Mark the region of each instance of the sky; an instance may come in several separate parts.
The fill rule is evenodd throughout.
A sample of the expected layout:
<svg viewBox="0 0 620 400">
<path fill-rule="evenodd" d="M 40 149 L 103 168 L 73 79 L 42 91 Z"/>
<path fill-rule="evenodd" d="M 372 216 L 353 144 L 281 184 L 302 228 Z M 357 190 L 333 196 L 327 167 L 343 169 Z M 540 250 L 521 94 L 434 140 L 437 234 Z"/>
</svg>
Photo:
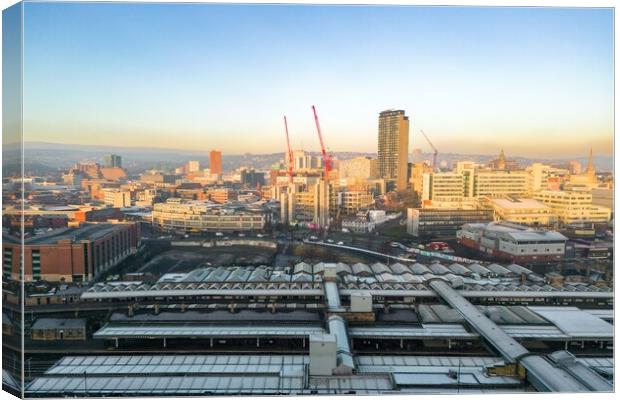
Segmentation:
<svg viewBox="0 0 620 400">
<path fill-rule="evenodd" d="M 332 151 L 377 151 L 378 112 L 387 109 L 404 109 L 410 118 L 410 149 L 431 150 L 418 130 L 424 130 L 441 153 L 497 154 L 502 147 L 507 155 L 539 157 L 573 157 L 586 155 L 591 145 L 597 155 L 610 155 L 613 151 L 613 12 L 609 9 L 374 6 L 243 5 L 93 3 L 25 3 L 24 26 L 24 132 L 25 141 L 155 147 L 201 150 L 220 149 L 226 154 L 282 152 L 286 147 L 282 115 L 287 115 L 292 147 L 315 151 L 320 149 L 310 105 L 316 105 L 327 146 Z"/>
</svg>

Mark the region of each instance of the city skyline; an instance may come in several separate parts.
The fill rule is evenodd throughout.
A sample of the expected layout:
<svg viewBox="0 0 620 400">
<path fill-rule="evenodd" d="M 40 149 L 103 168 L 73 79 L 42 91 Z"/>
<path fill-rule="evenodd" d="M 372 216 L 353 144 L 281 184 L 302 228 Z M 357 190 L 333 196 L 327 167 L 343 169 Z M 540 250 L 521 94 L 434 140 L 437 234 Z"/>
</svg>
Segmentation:
<svg viewBox="0 0 620 400">
<path fill-rule="evenodd" d="M 26 3 L 24 21 L 24 135 L 26 140 L 65 143 L 165 147 L 197 149 L 221 148 L 224 153 L 277 152 L 285 149 L 282 114 L 289 116 L 292 147 L 319 150 L 310 107 L 316 104 L 331 151 L 376 151 L 378 112 L 393 108 L 404 109 L 411 118 L 409 153 L 415 146 L 429 151 L 418 129 L 427 131 L 441 152 L 495 153 L 499 147 L 510 148 L 510 153 L 526 156 L 575 157 L 591 146 L 597 154 L 612 154 L 613 128 L 612 9 L 572 9 L 467 7 L 444 8 L 411 6 L 381 7 L 284 5 L 278 6 L 139 4 L 92 4 Z M 227 46 L 216 37 L 225 37 Z M 233 20 L 239 28 L 230 29 Z"/>
</svg>

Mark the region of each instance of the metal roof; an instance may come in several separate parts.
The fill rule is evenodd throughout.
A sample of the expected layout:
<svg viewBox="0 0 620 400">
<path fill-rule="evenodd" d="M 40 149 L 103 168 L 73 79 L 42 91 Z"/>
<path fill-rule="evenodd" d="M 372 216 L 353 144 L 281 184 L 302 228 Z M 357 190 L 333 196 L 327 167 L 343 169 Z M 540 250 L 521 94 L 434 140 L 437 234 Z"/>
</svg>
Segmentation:
<svg viewBox="0 0 620 400">
<path fill-rule="evenodd" d="M 579 309 L 575 307 L 556 307 L 530 306 L 529 309 L 550 321 L 564 333 L 572 338 L 613 338 L 613 325 L 590 313 Z"/>
<path fill-rule="evenodd" d="M 184 325 L 174 324 L 146 324 L 138 326 L 130 325 L 113 325 L 107 324 L 92 335 L 94 339 L 137 338 L 208 337 L 271 337 L 275 336 L 286 337 L 295 337 L 308 336 L 312 334 L 326 333 L 322 327 L 310 326 L 265 326 L 255 325 L 251 326 L 217 325 L 210 325 L 188 324 Z"/>
<path fill-rule="evenodd" d="M 84 329 L 86 326 L 86 319 L 69 319 L 47 318 L 38 318 L 32 325 L 31 329 L 36 330 L 59 329 Z"/>
<path fill-rule="evenodd" d="M 424 339 L 439 338 L 468 339 L 478 338 L 477 334 L 469 332 L 465 329 L 463 325 L 453 324 L 424 324 L 420 326 L 365 326 L 354 326 L 349 328 L 349 336 L 353 338 L 357 337 L 370 338 L 426 338 Z"/>
</svg>

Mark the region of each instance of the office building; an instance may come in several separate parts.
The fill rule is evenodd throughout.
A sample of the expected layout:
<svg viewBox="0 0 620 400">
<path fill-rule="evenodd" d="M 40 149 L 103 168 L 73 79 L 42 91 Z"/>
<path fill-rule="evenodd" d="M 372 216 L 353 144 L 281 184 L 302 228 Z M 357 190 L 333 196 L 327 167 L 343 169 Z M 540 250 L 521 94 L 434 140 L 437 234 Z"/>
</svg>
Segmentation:
<svg viewBox="0 0 620 400">
<path fill-rule="evenodd" d="M 259 188 L 265 185 L 265 173 L 263 172 L 257 171 L 253 169 L 242 169 L 240 173 L 240 180 L 242 185 L 248 188 Z"/>
<path fill-rule="evenodd" d="M 419 209 L 409 208 L 407 211 L 407 232 L 411 235 L 419 237 L 430 237 L 450 239 L 455 238 L 456 233 L 465 223 L 482 222 L 492 222 L 494 214 L 492 209 L 451 209 L 423 208 Z"/>
<path fill-rule="evenodd" d="M 307 153 L 303 150 L 293 150 L 293 167 L 294 171 L 298 172 L 305 171 L 322 168 L 322 160 L 321 156 L 315 156 Z"/>
<path fill-rule="evenodd" d="M 223 204 L 232 201 L 237 200 L 239 194 L 234 190 L 226 188 L 212 188 L 207 191 L 207 195 L 210 200 L 217 203 Z"/>
<path fill-rule="evenodd" d="M 285 191 L 281 191 L 279 198 L 281 205 L 281 221 L 292 225 L 299 224 L 314 228 L 324 228 L 329 226 L 332 216 L 337 211 L 337 196 L 331 184 L 323 179 L 319 179 L 316 183 L 309 185 L 290 184 Z"/>
<path fill-rule="evenodd" d="M 112 154 L 108 154 L 110 155 L 106 155 L 104 160 L 104 164 L 106 168 L 122 168 L 122 159 L 120 155 Z"/>
<path fill-rule="evenodd" d="M 78 228 L 57 229 L 45 234 L 33 236 L 24 241 L 24 279 L 28 282 L 42 280 L 53 282 L 63 280 L 67 282 L 91 280 L 100 277 L 108 270 L 117 265 L 130 255 L 135 253 L 139 244 L 138 226 L 133 223 L 97 223 L 95 224 L 84 224 Z M 11 236 L 3 235 L 3 275 L 15 280 L 19 280 L 19 263 L 20 245 L 19 241 Z"/>
<path fill-rule="evenodd" d="M 377 175 L 377 160 L 370 157 L 356 157 L 352 159 L 340 161 L 339 170 L 339 177 L 342 179 L 347 179 L 347 181 L 352 183 L 365 181 L 371 179 L 375 179 Z"/>
<path fill-rule="evenodd" d="M 378 128 L 378 160 L 377 165 L 379 178 L 395 181 L 397 190 L 403 190 L 407 189 L 408 156 L 409 136 L 409 117 L 405 115 L 405 110 L 389 110 L 380 112 Z"/>
<path fill-rule="evenodd" d="M 487 204 L 495 211 L 496 220 L 516 223 L 526 225 L 549 225 L 555 222 L 556 218 L 551 208 L 547 205 L 537 200 L 526 198 L 505 197 L 503 198 L 487 198 L 481 199 L 481 203 L 483 202 Z"/>
<path fill-rule="evenodd" d="M 104 203 L 109 206 L 119 208 L 131 207 L 131 192 L 129 191 L 112 188 L 104 188 L 102 190 L 104 197 Z"/>
<path fill-rule="evenodd" d="M 206 201 L 193 201 L 176 198 L 172 198 L 163 203 L 158 203 L 153 206 L 152 219 L 153 225 L 165 230 L 170 230 L 188 232 L 213 231 L 246 231 L 263 229 L 266 222 L 266 214 L 259 212 L 253 212 L 243 209 L 228 209 L 217 204 L 210 203 Z"/>
<path fill-rule="evenodd" d="M 434 202 L 462 202 L 466 195 L 465 190 L 465 175 L 460 173 L 452 172 L 442 172 L 438 173 L 426 173 L 422 174 L 422 184 L 421 199 L 423 202 L 431 200 Z"/>
<path fill-rule="evenodd" d="M 527 171 L 507 170 L 498 170 L 494 171 L 476 170 L 473 176 L 473 186 L 471 196 L 466 197 L 493 196 L 526 196 L 529 191 L 529 174 Z"/>
<path fill-rule="evenodd" d="M 222 175 L 223 171 L 222 164 L 222 155 L 221 151 L 213 150 L 210 153 L 210 173 L 213 175 Z"/>
<path fill-rule="evenodd" d="M 196 160 L 191 160 L 187 162 L 186 167 L 186 172 L 189 173 L 195 173 L 200 172 L 201 168 L 200 163 L 200 161 Z"/>
<path fill-rule="evenodd" d="M 544 190 L 533 194 L 535 199 L 549 206 L 560 222 L 564 224 L 569 224 L 586 222 L 603 223 L 609 222 L 611 218 L 611 209 L 603 206 L 592 204 L 592 192 L 585 190 L 564 191 L 556 190 Z"/>
<path fill-rule="evenodd" d="M 608 208 L 613 211 L 614 207 L 614 189 L 610 188 L 594 188 L 591 190 L 592 198 L 592 204 L 595 205 L 602 206 Z"/>
<path fill-rule="evenodd" d="M 422 197 L 423 187 L 423 178 L 424 174 L 432 173 L 432 168 L 427 164 L 423 162 L 415 162 L 410 165 L 410 174 L 409 172 L 410 180 L 410 185 L 412 190 Z"/>
<path fill-rule="evenodd" d="M 364 191 L 343 191 L 337 193 L 338 199 L 338 206 L 342 214 L 355 214 L 360 211 L 370 209 L 374 204 L 374 199 L 371 193 Z"/>
</svg>

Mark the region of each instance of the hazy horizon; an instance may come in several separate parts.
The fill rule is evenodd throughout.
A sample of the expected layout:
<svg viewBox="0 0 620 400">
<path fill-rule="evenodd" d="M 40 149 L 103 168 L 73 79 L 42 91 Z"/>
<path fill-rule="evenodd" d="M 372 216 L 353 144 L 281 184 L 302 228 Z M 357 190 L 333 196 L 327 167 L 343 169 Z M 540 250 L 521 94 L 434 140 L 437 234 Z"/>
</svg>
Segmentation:
<svg viewBox="0 0 620 400">
<path fill-rule="evenodd" d="M 215 147 L 229 154 L 283 152 L 285 144 L 282 115 L 288 116 L 292 147 L 319 151 L 310 105 L 317 107 L 326 142 L 333 152 L 376 152 L 378 113 L 389 108 L 404 109 L 411 120 L 409 153 L 415 148 L 431 151 L 418 130 L 425 130 L 441 153 L 497 154 L 502 147 L 508 156 L 559 158 L 583 157 L 592 146 L 596 155 L 613 155 L 613 9 L 555 8 L 271 5 L 87 3 L 34 3 L 25 3 L 24 30 L 24 137 L 29 141 L 207 151 Z"/>
</svg>

